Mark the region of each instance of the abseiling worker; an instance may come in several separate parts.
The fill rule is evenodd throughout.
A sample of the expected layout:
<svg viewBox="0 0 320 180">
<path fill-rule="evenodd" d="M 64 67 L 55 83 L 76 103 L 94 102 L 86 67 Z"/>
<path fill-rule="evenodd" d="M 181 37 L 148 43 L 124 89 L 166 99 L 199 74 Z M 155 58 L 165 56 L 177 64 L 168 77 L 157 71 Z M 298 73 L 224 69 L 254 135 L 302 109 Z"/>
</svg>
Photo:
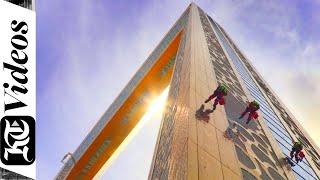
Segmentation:
<svg viewBox="0 0 320 180">
<path fill-rule="evenodd" d="M 260 108 L 260 107 L 259 103 L 254 100 L 254 101 L 248 103 L 248 105 L 244 111 L 239 118 L 240 119 L 244 117 L 247 113 L 249 113 L 246 123 L 246 124 L 250 124 L 248 123 L 253 119 L 257 119 L 259 115 L 258 116 L 257 110 L 261 109 Z"/>
<path fill-rule="evenodd" d="M 211 100 L 215 98 L 212 111 L 213 111 L 217 108 L 215 107 L 219 104 L 222 105 L 226 104 L 225 103 L 224 95 L 225 97 L 228 93 L 228 90 L 226 85 L 225 84 L 219 85 L 211 96 L 207 97 L 209 98 L 204 102 L 207 103 Z"/>
<path fill-rule="evenodd" d="M 303 156 L 301 160 L 301 162 L 304 156 L 304 153 L 302 152 L 303 148 L 303 146 L 300 140 L 296 142 L 294 142 L 291 152 L 290 153 L 290 154 L 291 159 L 293 159 L 294 156 L 295 158 L 295 159 L 297 162 L 298 164 L 298 160 L 302 157 L 299 156 Z"/>
</svg>

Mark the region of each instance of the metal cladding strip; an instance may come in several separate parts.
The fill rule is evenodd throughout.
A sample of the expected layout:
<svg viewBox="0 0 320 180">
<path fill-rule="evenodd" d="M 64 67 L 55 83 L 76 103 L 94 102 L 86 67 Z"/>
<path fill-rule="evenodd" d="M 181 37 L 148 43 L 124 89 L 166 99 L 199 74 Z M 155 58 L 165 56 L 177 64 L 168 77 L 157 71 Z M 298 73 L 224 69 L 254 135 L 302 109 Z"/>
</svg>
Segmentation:
<svg viewBox="0 0 320 180">
<path fill-rule="evenodd" d="M 157 61 L 160 56 L 166 49 L 170 43 L 180 31 L 182 31 L 185 26 L 188 15 L 188 8 L 181 16 L 175 24 L 166 35 L 151 54 L 133 77 L 126 86 L 121 92 L 116 99 L 110 106 L 90 132 L 76 150 L 73 154 L 75 161 L 79 160 L 82 155 L 107 124 L 110 119 L 117 111 L 129 96 L 135 88 L 147 73 Z M 64 179 L 68 174 L 72 168 L 75 162 L 70 158 L 61 169 L 55 179 Z"/>
<path fill-rule="evenodd" d="M 170 84 L 170 89 L 168 97 L 168 103 L 166 107 L 162 121 L 159 137 L 157 144 L 157 147 L 151 173 L 149 176 L 152 179 L 168 179 L 169 175 L 169 170 L 171 167 L 169 163 L 169 158 L 172 148 L 172 144 L 175 122 L 177 111 L 177 100 L 179 95 L 181 76 L 181 72 L 183 64 L 183 56 L 184 54 L 186 37 L 188 29 L 184 29 L 183 36 L 181 40 L 175 62 L 174 71 L 171 83 Z M 189 18 L 186 18 L 187 23 Z"/>
<path fill-rule="evenodd" d="M 320 171 L 320 164 L 317 163 L 318 160 L 320 163 L 320 160 L 319 149 L 314 142 L 309 138 L 307 133 L 299 123 L 276 95 L 269 85 L 265 82 L 261 76 L 252 65 L 249 61 L 243 54 L 237 46 L 233 43 L 228 35 L 220 25 L 219 27 L 222 32 L 228 40 L 228 41 L 231 45 L 237 54 L 241 59 L 243 63 L 249 71 L 259 86 L 260 88 L 270 100 L 272 104 L 273 109 L 277 110 L 277 114 L 280 119 L 282 119 L 282 123 L 284 122 L 290 130 L 292 135 L 296 137 L 296 139 L 301 139 L 303 143 L 305 148 L 304 147 L 305 150 L 312 159 L 312 167 L 316 167 L 318 174 Z M 318 175 L 317 173 L 318 179 L 319 177 L 319 173 Z"/>
</svg>

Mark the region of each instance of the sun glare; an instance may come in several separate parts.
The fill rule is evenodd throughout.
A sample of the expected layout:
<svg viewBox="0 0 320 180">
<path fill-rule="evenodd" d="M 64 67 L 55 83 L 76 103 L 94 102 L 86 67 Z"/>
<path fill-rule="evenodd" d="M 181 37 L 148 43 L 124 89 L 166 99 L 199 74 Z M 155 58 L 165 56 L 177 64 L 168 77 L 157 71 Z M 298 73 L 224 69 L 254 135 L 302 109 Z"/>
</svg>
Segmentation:
<svg viewBox="0 0 320 180">
<path fill-rule="evenodd" d="M 145 125 L 148 121 L 152 120 L 152 116 L 153 117 L 157 116 L 158 118 L 162 114 L 166 104 L 166 100 L 168 95 L 169 87 L 167 87 L 161 94 L 161 95 L 151 101 L 150 105 L 147 111 L 141 119 L 136 126 L 130 133 L 116 150 L 106 163 L 103 166 L 99 171 L 94 178 L 95 179 L 100 179 L 100 178 L 110 166 L 117 158 L 119 155 L 126 147 L 130 142 L 138 133 Z"/>
<path fill-rule="evenodd" d="M 146 113 L 141 120 L 142 122 L 143 120 L 145 121 L 147 120 L 156 113 L 162 113 L 163 109 L 164 109 L 168 93 L 169 88 L 167 87 L 162 93 L 162 94 L 153 101 L 150 103 L 150 107 L 148 109 Z"/>
</svg>

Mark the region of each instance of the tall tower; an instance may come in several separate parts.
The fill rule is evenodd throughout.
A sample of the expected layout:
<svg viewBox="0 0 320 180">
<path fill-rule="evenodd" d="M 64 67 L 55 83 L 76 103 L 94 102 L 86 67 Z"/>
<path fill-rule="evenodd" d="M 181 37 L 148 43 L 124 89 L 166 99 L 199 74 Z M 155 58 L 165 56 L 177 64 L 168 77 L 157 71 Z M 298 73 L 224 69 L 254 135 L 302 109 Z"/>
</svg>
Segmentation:
<svg viewBox="0 0 320 180">
<path fill-rule="evenodd" d="M 145 112 L 149 99 L 158 95 L 166 87 L 170 85 L 169 93 L 148 179 L 278 179 L 320 179 L 320 166 L 316 163 L 320 160 L 319 149 L 297 121 L 262 78 L 220 25 L 192 2 L 141 67 L 131 80 L 66 163 L 55 179 L 92 178 L 107 161 L 140 119 Z M 225 106 L 220 106 L 211 114 L 208 122 L 196 119 L 195 114 L 208 96 L 222 83 L 226 84 L 229 90 Z M 283 158 L 289 155 L 293 142 L 298 139 L 302 141 L 306 154 L 305 160 L 292 168 L 286 165 Z M 253 121 L 247 126 L 244 120 L 237 119 L 246 106 L 246 101 L 258 100 L 260 107 L 259 121 Z M 224 133 L 230 124 L 235 124 L 240 135 L 229 140 L 224 137 Z M 204 105 L 206 109 L 212 108 L 212 103 Z"/>
</svg>

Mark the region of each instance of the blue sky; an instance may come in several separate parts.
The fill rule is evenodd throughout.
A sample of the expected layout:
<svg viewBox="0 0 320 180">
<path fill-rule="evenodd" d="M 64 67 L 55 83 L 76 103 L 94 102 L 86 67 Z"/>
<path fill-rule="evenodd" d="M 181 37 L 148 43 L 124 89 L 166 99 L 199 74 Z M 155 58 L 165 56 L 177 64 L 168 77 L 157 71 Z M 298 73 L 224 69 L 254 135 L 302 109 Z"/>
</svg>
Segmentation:
<svg viewBox="0 0 320 180">
<path fill-rule="evenodd" d="M 58 0 L 50 1 L 38 0 L 36 5 L 37 17 L 37 156 L 37 170 L 39 179 L 53 178 L 61 166 L 60 160 L 67 151 L 73 152 L 102 114 L 108 107 L 168 30 L 187 7 L 190 1 L 139 1 L 135 0 L 127 1 L 112 1 Z M 320 91 L 320 0 L 285 0 L 281 1 L 269 0 L 262 1 L 246 0 L 204 0 L 195 2 L 223 26 L 235 42 L 246 55 L 287 106 L 307 130 L 316 142 L 320 145 L 320 125 L 319 121 Z M 130 154 L 136 151 L 133 146 L 128 146 L 124 153 Z M 123 169 L 113 168 L 112 174 L 121 173 Z M 157 126 L 151 123 L 146 125 L 146 129 Z M 150 130 L 143 133 L 152 134 Z M 141 147 L 141 152 L 147 151 Z"/>
</svg>

